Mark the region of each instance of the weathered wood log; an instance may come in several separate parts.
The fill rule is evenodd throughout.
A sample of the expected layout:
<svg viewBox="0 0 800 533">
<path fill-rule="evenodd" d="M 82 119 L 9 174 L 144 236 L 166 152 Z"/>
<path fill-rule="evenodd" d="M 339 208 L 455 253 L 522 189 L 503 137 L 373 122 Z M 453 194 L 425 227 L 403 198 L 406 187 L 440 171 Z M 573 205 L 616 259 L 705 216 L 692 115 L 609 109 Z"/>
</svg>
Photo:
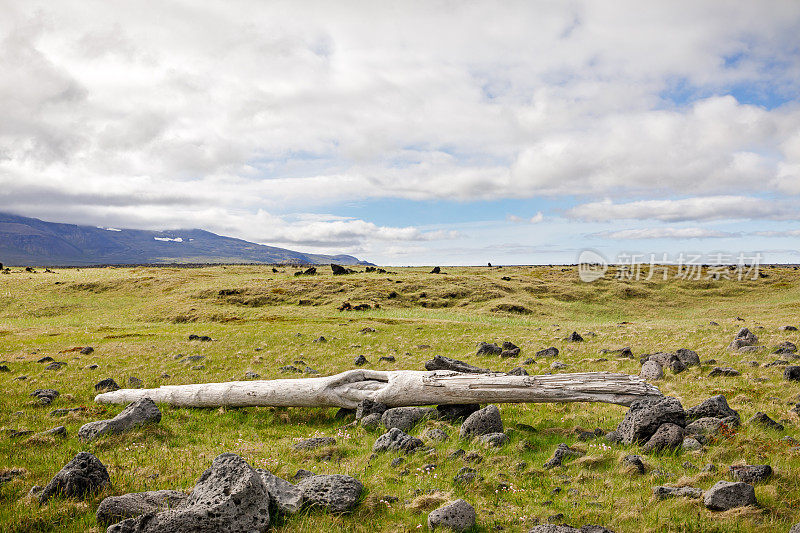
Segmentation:
<svg viewBox="0 0 800 533">
<path fill-rule="evenodd" d="M 637 376 L 608 372 L 521 376 L 514 376 L 500 373 L 482 374 L 467 374 L 450 371 L 389 371 L 351 370 L 333 376 L 312 378 L 230 382 L 167 386 L 154 389 L 122 389 L 97 395 L 95 401 L 101 403 L 128 403 L 147 396 L 156 402 L 181 407 L 257 406 L 296 407 L 334 407 L 355 408 L 361 400 L 368 399 L 381 402 L 391 407 L 473 403 L 524 403 L 599 402 L 626 405 L 640 399 L 662 397 L 660 391 Z"/>
</svg>

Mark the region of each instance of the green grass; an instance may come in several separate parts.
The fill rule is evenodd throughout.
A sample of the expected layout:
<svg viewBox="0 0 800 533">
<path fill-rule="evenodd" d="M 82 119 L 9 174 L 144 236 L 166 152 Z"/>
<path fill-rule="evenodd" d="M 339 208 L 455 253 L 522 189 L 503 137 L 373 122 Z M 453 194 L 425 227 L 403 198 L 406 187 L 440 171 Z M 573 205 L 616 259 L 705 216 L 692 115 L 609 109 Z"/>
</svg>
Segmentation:
<svg viewBox="0 0 800 533">
<path fill-rule="evenodd" d="M 67 269 L 53 274 L 16 272 L 0 276 L 0 357 L 12 371 L 0 374 L 0 427 L 41 431 L 64 424 L 69 437 L 12 440 L 0 434 L 0 469 L 22 467 L 28 473 L 0 487 L 0 531 L 101 531 L 93 515 L 103 496 L 145 490 L 190 488 L 219 452 L 236 452 L 252 464 L 289 478 L 298 469 L 355 475 L 368 490 L 356 513 L 343 517 L 310 511 L 276 522 L 275 531 L 410 531 L 426 521 L 427 510 L 448 499 L 462 497 L 477 507 L 479 531 L 525 531 L 538 520 L 562 512 L 568 524 L 598 523 L 617 531 L 785 531 L 800 519 L 800 457 L 779 440 L 785 434 L 800 440 L 797 416 L 788 412 L 800 388 L 781 379 L 782 368 L 751 367 L 746 361 L 772 362 L 769 350 L 747 355 L 729 353 L 725 348 L 739 327 L 748 325 L 768 348 L 785 340 L 800 343 L 798 332 L 779 332 L 780 325 L 799 325 L 800 273 L 788 268 L 767 268 L 768 277 L 756 280 L 624 282 L 608 278 L 591 284 L 580 283 L 575 269 L 535 267 L 493 268 L 445 268 L 447 275 L 430 275 L 427 268 L 393 268 L 389 274 L 295 277 L 293 268 L 274 274 L 269 267 L 216 267 L 197 269 L 157 268 Z M 759 410 L 786 421 L 784 434 L 744 425 L 739 432 L 698 452 L 646 456 L 651 471 L 642 476 L 625 473 L 618 459 L 639 449 L 635 446 L 607 447 L 601 440 L 578 443 L 574 428 L 612 430 L 625 414 L 625 407 L 600 404 L 503 405 L 501 410 L 511 441 L 497 450 L 458 440 L 458 427 L 432 419 L 422 423 L 411 432 L 421 437 L 431 427 L 443 428 L 451 438 L 433 445 L 435 453 L 409 455 L 399 468 L 389 465 L 398 454 L 370 454 L 376 435 L 359 428 L 342 429 L 333 409 L 175 409 L 163 406 L 161 424 L 83 444 L 75 437 L 82 423 L 116 415 L 123 407 L 94 405 L 94 383 L 110 376 L 124 387 L 130 377 L 143 379 L 147 387 L 240 379 L 251 369 L 266 379 L 287 377 L 277 369 L 299 359 L 326 375 L 351 369 L 354 356 L 365 354 L 375 369 L 419 369 L 435 354 L 458 358 L 479 366 L 508 371 L 544 347 L 557 346 L 570 371 L 610 371 L 638 373 L 638 361 L 599 354 L 601 349 L 630 346 L 636 355 L 684 347 L 742 371 L 739 378 L 707 378 L 708 366 L 669 376 L 657 385 L 688 407 L 721 392 L 746 421 Z M 769 463 L 777 475 L 755 488 L 761 508 L 713 514 L 692 500 L 651 501 L 652 486 L 677 482 L 706 488 L 727 477 L 727 466 L 738 462 Z M 109 469 L 113 487 L 83 502 L 60 499 L 43 506 L 25 497 L 32 484 L 43 485 L 80 449 L 94 453 Z M 517 360 L 475 356 L 476 343 L 480 341 L 513 341 L 523 349 Z M 549 472 L 541 468 L 560 441 L 585 450 L 586 457 Z M 294 440 L 317 435 L 336 436 L 336 446 L 312 452 L 292 451 Z M 37 406 L 28 393 L 37 388 L 57 388 L 62 394 L 51 406 Z M 465 487 L 454 486 L 452 478 L 463 465 L 475 468 L 483 479 Z M 484 456 L 478 465 L 448 457 L 458 447 Z M 381 306 L 368 312 L 340 312 L 335 309 L 345 301 Z M 36 360 L 46 355 L 69 364 L 62 371 L 46 371 Z M 82 406 L 88 411 L 61 419 L 47 416 L 54 408 Z M 204 371 L 174 358 L 177 354 L 206 356 Z M 699 467 L 712 461 L 720 469 L 712 475 L 683 469 L 687 460 Z M 561 340 L 572 331 L 596 333 L 577 345 Z M 550 360 L 526 366 L 531 374 L 548 372 Z M 60 351 L 88 344 L 96 349 L 91 355 Z M 191 333 L 214 337 L 211 343 L 188 342 Z M 395 355 L 396 363 L 378 363 L 380 355 Z M 380 501 L 385 495 L 400 498 L 390 506 Z M 535 433 L 515 428 L 516 423 L 534 426 Z M 652 475 L 656 468 L 673 475 L 668 478 Z M 322 334 L 328 343 L 311 342 Z M 367 325 L 377 332 L 359 334 Z"/>
</svg>

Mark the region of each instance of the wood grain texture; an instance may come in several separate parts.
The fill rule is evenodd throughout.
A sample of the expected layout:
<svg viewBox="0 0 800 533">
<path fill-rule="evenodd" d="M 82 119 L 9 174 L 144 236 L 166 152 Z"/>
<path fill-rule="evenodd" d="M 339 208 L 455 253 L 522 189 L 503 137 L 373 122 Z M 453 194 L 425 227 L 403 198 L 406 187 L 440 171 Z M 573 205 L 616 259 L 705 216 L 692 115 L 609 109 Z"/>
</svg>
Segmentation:
<svg viewBox="0 0 800 533">
<path fill-rule="evenodd" d="M 152 389 L 123 389 L 97 395 L 95 401 L 99 403 L 125 404 L 147 396 L 157 402 L 179 407 L 239 407 L 258 406 L 295 407 L 334 407 L 355 408 L 360 401 L 368 398 L 385 404 L 391 407 L 471 403 L 528 403 L 599 402 L 628 405 L 637 400 L 662 396 L 660 391 L 637 376 L 604 372 L 524 376 L 514 376 L 501 373 L 481 374 L 466 374 L 449 371 L 391 371 L 351 370 L 335 375 L 315 378 L 244 381 L 168 386 Z"/>
</svg>

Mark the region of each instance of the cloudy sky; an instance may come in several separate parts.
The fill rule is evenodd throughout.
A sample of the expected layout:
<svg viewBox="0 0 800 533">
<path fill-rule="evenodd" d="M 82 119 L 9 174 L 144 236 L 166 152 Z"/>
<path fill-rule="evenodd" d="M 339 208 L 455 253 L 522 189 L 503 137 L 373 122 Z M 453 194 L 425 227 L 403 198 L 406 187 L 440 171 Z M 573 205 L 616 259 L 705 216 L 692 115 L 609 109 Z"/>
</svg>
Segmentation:
<svg viewBox="0 0 800 533">
<path fill-rule="evenodd" d="M 800 1 L 596 1 L 255 2 L 0 0 L 0 210 L 47 220 L 105 226 L 156 229 L 197 227 L 236 237 L 304 251 L 343 252 L 386 265 L 574 262 L 582 249 L 591 248 L 613 258 L 620 253 L 764 253 L 768 261 L 800 261 Z"/>
</svg>

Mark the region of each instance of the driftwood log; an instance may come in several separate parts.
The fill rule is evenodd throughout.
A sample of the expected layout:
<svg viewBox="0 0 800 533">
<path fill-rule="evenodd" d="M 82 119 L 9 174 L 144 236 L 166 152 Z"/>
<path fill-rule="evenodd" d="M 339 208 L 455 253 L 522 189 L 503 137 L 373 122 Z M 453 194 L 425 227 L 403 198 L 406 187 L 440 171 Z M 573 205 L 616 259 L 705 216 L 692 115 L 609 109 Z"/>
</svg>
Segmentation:
<svg viewBox="0 0 800 533">
<path fill-rule="evenodd" d="M 148 397 L 157 402 L 179 407 L 237 407 L 260 406 L 291 407 L 332 407 L 355 408 L 364 398 L 382 402 L 390 407 L 474 403 L 546 403 L 569 402 L 602 402 L 629 406 L 635 400 L 662 397 L 660 391 L 637 376 L 603 372 L 525 376 L 516 376 L 499 373 L 469 374 L 443 370 L 431 371 L 392 371 L 350 370 L 333 376 L 299 379 L 264 380 L 165 386 L 155 389 L 122 389 L 97 395 L 95 402 L 122 404 Z"/>
</svg>

